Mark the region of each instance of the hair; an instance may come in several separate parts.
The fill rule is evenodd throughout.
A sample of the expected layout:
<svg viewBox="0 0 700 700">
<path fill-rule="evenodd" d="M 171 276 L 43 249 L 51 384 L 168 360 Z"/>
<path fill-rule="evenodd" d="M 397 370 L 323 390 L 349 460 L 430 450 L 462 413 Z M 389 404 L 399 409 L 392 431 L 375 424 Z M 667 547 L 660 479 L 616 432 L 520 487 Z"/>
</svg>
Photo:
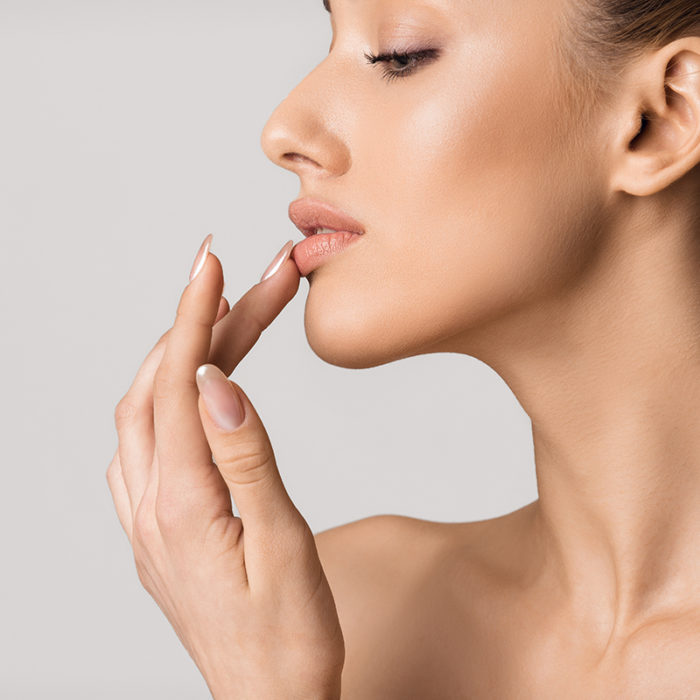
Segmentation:
<svg viewBox="0 0 700 700">
<path fill-rule="evenodd" d="M 630 62 L 642 57 L 648 51 L 660 48 L 674 40 L 687 36 L 700 36 L 700 0 L 567 0 L 564 13 L 563 36 L 560 47 L 564 65 L 570 74 L 577 98 L 575 107 L 586 114 L 594 107 L 614 96 L 619 89 L 624 69 Z"/>
</svg>

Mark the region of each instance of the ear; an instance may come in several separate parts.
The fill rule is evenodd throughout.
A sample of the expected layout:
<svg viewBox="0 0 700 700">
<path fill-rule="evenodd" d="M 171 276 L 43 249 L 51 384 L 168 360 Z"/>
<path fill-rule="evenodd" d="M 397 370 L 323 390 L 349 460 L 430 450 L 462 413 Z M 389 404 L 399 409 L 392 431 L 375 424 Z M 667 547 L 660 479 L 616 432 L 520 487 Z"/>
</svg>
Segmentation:
<svg viewBox="0 0 700 700">
<path fill-rule="evenodd" d="M 629 71 L 621 101 L 623 111 L 621 121 L 623 125 L 614 144 L 614 169 L 611 183 L 614 191 L 623 191 L 631 195 L 644 196 L 661 191 L 693 169 L 700 161 L 700 37 L 686 37 L 672 42 L 640 59 Z"/>
</svg>

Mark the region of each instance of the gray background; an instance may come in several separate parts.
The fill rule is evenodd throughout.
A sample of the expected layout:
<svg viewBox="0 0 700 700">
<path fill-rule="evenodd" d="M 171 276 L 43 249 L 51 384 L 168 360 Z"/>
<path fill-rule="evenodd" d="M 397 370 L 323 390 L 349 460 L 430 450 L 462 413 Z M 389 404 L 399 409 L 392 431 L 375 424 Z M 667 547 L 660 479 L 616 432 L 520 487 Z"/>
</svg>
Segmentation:
<svg viewBox="0 0 700 700">
<path fill-rule="evenodd" d="M 170 325 L 197 248 L 207 233 L 214 233 L 213 250 L 224 263 L 227 296 L 232 303 L 252 285 L 285 240 L 302 238 L 287 217 L 287 204 L 298 196 L 299 178 L 269 162 L 259 146 L 261 130 L 274 108 L 327 53 L 332 30 L 321 0 L 112 0 L 58 1 L 0 0 L 0 193 L 2 341 L 2 444 L 0 622 L 0 698 L 210 698 L 204 681 L 155 603 L 139 584 L 128 541 L 117 520 L 104 474 L 117 445 L 112 413 L 148 350 Z M 423 356 L 368 370 L 347 370 L 324 363 L 310 350 L 302 328 L 307 285 L 307 281 L 233 375 L 250 397 L 268 428 L 287 489 L 315 532 L 373 514 L 394 513 L 441 521 L 477 520 L 509 512 L 537 498 L 529 421 L 502 379 L 475 358 L 449 354 Z"/>
</svg>

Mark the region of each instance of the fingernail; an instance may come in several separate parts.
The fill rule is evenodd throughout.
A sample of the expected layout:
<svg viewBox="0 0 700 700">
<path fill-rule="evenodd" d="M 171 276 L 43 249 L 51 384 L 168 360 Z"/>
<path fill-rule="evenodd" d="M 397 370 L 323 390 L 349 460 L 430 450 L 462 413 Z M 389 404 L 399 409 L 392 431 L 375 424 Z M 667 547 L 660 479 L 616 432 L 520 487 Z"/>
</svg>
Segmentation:
<svg viewBox="0 0 700 700">
<path fill-rule="evenodd" d="M 202 243 L 195 259 L 190 274 L 190 282 L 192 282 L 204 266 L 213 238 L 213 234 L 209 234 Z"/>
<path fill-rule="evenodd" d="M 289 256 L 294 245 L 293 240 L 289 240 L 283 247 L 266 269 L 261 278 L 261 282 L 274 275 Z"/>
<path fill-rule="evenodd" d="M 212 419 L 219 428 L 226 432 L 231 432 L 240 426 L 244 419 L 244 410 L 237 393 L 225 375 L 217 366 L 210 364 L 204 364 L 197 369 L 196 376 L 196 382 L 208 412 Z"/>
</svg>

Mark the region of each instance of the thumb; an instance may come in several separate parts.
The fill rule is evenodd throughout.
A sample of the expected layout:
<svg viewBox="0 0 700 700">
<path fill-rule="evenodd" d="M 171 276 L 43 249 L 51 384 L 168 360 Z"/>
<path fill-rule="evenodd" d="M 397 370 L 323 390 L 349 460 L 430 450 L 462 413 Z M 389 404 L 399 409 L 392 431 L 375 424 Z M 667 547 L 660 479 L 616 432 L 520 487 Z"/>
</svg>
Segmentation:
<svg viewBox="0 0 700 700">
<path fill-rule="evenodd" d="M 215 462 L 232 496 L 243 523 L 246 539 L 267 539 L 271 536 L 279 537 L 280 533 L 306 524 L 287 493 L 278 470 L 272 446 L 267 433 L 257 413 L 244 392 L 215 365 L 205 364 L 198 367 L 196 380 L 200 393 L 198 404 L 202 425 Z"/>
</svg>

